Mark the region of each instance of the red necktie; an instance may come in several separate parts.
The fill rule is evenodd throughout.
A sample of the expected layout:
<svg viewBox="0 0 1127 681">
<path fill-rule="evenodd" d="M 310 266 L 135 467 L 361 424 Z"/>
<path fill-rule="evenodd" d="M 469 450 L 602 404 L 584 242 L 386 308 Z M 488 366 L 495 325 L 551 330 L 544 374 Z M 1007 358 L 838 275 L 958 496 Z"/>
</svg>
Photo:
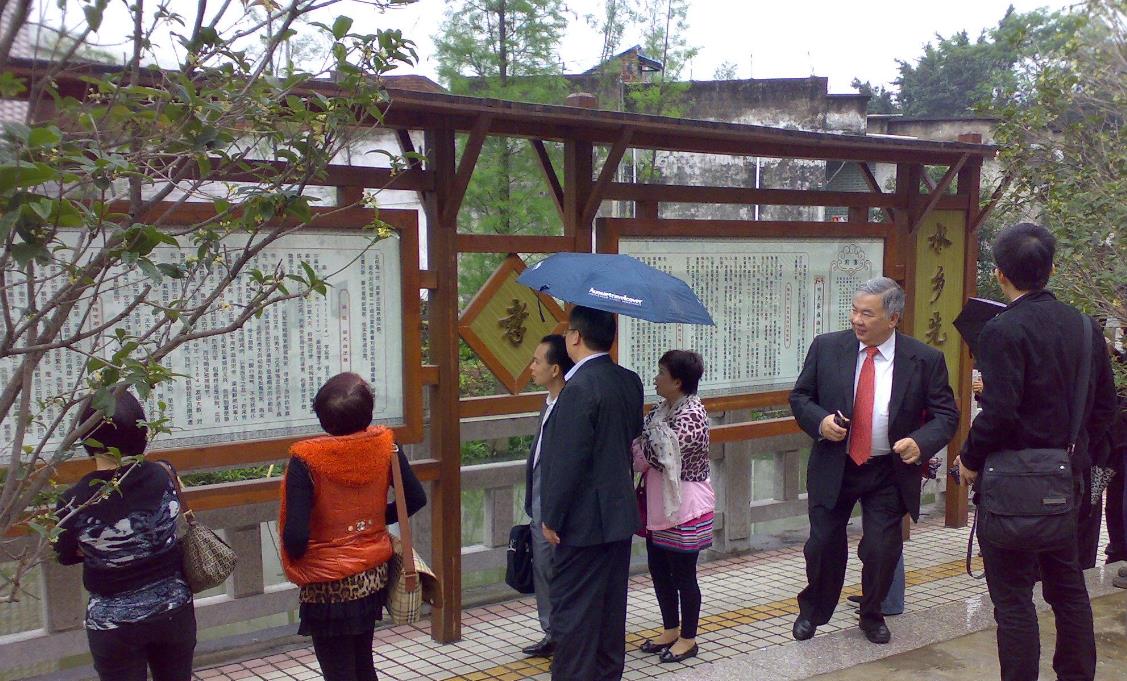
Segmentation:
<svg viewBox="0 0 1127 681">
<path fill-rule="evenodd" d="M 857 385 L 853 409 L 853 418 L 850 427 L 849 456 L 858 466 L 863 464 L 871 457 L 872 443 L 873 411 L 875 396 L 875 368 L 874 355 L 879 351 L 877 347 L 870 346 L 864 350 L 867 354 L 861 369 Z"/>
</svg>

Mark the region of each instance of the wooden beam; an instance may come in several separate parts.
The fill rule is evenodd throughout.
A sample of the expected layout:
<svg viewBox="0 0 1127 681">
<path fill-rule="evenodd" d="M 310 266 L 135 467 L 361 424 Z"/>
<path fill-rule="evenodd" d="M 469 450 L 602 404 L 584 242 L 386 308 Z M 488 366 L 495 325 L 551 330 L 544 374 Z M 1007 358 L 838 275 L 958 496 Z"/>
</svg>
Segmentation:
<svg viewBox="0 0 1127 681">
<path fill-rule="evenodd" d="M 969 155 L 963 155 L 954 165 L 950 166 L 948 170 L 935 188 L 927 194 L 928 199 L 922 210 L 916 215 L 914 215 L 908 230 L 914 232 L 915 230 L 937 205 L 968 159 Z M 927 172 L 921 172 L 921 176 L 925 176 Z"/>
<path fill-rule="evenodd" d="M 391 189 L 411 191 L 428 191 L 434 188 L 434 178 L 432 173 L 416 167 L 397 172 L 389 168 L 333 164 L 325 167 L 325 172 L 310 179 L 308 184 L 316 186 L 355 186 L 374 189 Z M 285 162 L 264 160 L 248 160 L 232 163 L 219 158 L 213 158 L 210 165 L 218 169 L 207 173 L 208 180 L 222 182 L 267 183 L 273 182 L 278 175 L 292 169 L 292 165 Z M 196 166 L 191 169 L 185 179 L 198 179 L 205 174 Z"/>
<path fill-rule="evenodd" d="M 446 224 L 455 223 L 455 228 L 457 215 L 466 192 L 482 148 L 488 134 L 492 119 L 490 115 L 486 114 L 478 117 L 470 133 L 461 157 L 458 163 L 456 174 L 452 179 L 447 198 L 444 202 L 442 222 Z"/>
<path fill-rule="evenodd" d="M 416 154 L 417 152 L 414 146 L 409 130 L 401 128 L 396 128 L 396 135 L 401 154 Z M 421 161 L 416 158 L 407 161 L 409 167 L 421 167 Z"/>
<path fill-rule="evenodd" d="M 710 442 L 715 443 L 722 443 L 792 434 L 802 432 L 794 418 L 788 417 L 751 422 L 714 426 L 710 428 Z"/>
<path fill-rule="evenodd" d="M 1007 172 L 1001 179 L 998 185 L 992 193 L 986 205 L 981 207 L 975 216 L 973 221 L 969 229 L 970 233 L 976 234 L 982 224 L 996 208 L 1014 178 L 1013 173 Z"/>
<path fill-rule="evenodd" d="M 936 185 L 925 168 L 923 173 L 921 174 L 921 178 L 923 183 L 927 188 L 928 192 L 934 193 L 936 190 Z"/>
<path fill-rule="evenodd" d="M 538 139 L 531 139 L 529 141 L 539 161 L 539 167 L 549 188 L 549 193 L 559 214 L 561 221 L 565 219 L 563 200 L 564 194 L 562 186 L 543 141 Z"/>
<path fill-rule="evenodd" d="M 731 187 L 675 185 L 612 182 L 608 186 L 602 198 L 614 200 L 627 200 L 639 202 L 665 202 L 752 205 L 756 204 L 777 205 L 850 207 L 894 207 L 897 201 L 894 195 L 877 192 L 763 189 Z"/>
<path fill-rule="evenodd" d="M 459 234 L 457 241 L 458 251 L 464 253 L 555 253 L 569 250 L 575 241 L 571 237 L 562 236 L 520 235 L 472 234 Z"/>
<path fill-rule="evenodd" d="M 438 288 L 438 275 L 436 271 L 432 270 L 422 270 L 420 273 L 420 288 L 431 290 Z"/>
<path fill-rule="evenodd" d="M 633 133 L 632 128 L 624 128 L 610 150 L 596 181 L 592 188 L 582 213 L 582 224 L 590 224 L 593 220 L 603 199 L 603 193 L 614 177 L 625 151 L 628 146 Z"/>
<path fill-rule="evenodd" d="M 880 186 L 871 168 L 867 162 L 857 163 L 862 172 L 863 177 L 870 189 L 870 191 L 879 195 L 884 194 L 883 190 Z M 884 213 L 886 222 L 895 222 L 895 209 L 891 207 L 882 207 L 882 212 Z"/>
</svg>

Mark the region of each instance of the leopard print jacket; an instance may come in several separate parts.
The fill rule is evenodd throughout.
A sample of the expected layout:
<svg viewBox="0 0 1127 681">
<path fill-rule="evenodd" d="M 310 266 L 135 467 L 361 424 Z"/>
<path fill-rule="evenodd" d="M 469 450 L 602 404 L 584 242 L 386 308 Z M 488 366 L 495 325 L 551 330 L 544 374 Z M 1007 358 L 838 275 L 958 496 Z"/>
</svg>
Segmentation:
<svg viewBox="0 0 1127 681">
<path fill-rule="evenodd" d="M 682 403 L 667 419 L 667 423 L 677 436 L 682 456 L 681 480 L 689 482 L 704 482 L 710 478 L 709 455 L 709 421 L 707 413 L 698 396 L 694 394 L 686 397 Z M 660 471 L 664 468 L 658 463 L 655 451 L 645 436 L 644 431 L 641 437 L 642 450 L 648 464 Z M 646 424 L 650 423 L 657 413 L 656 407 L 646 415 Z"/>
</svg>

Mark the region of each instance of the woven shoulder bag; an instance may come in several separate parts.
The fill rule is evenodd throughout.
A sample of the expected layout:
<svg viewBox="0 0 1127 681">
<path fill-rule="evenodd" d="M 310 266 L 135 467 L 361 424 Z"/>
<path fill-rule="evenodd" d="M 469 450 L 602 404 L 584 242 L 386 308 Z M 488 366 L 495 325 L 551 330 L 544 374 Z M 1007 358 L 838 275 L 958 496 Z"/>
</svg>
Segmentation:
<svg viewBox="0 0 1127 681">
<path fill-rule="evenodd" d="M 161 462 L 174 483 L 181 506 L 181 515 L 186 523 L 186 529 L 180 541 L 183 555 L 183 571 L 186 582 L 193 593 L 199 593 L 215 587 L 225 582 L 232 573 L 237 563 L 237 556 L 234 550 L 211 529 L 196 519 L 184 496 L 178 477 L 169 465 Z"/>
<path fill-rule="evenodd" d="M 413 550 L 412 535 L 403 490 L 403 479 L 397 448 L 392 457 L 392 472 L 395 489 L 395 501 L 402 540 L 392 537 L 394 552 L 389 564 L 389 580 L 386 607 L 394 624 L 408 624 L 416 622 L 421 618 L 422 606 L 424 601 L 434 607 L 440 607 L 442 602 L 440 585 L 431 569 Z"/>
</svg>

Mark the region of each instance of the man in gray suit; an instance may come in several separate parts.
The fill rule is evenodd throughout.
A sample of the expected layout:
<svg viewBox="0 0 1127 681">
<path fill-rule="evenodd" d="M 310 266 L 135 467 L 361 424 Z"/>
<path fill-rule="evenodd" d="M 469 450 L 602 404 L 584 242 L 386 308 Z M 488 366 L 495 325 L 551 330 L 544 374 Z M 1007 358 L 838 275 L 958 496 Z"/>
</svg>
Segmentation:
<svg viewBox="0 0 1127 681">
<path fill-rule="evenodd" d="M 549 582 L 552 574 L 552 546 L 543 535 L 541 524 L 541 468 L 539 460 L 544 424 L 554 408 L 558 395 L 565 385 L 564 376 L 574 365 L 567 352 L 564 336 L 553 334 L 544 337 L 535 350 L 530 366 L 532 380 L 537 385 L 547 389 L 548 394 L 545 406 L 541 409 L 539 421 L 540 427 L 531 447 L 526 468 L 526 482 L 525 511 L 531 519 L 531 532 L 534 587 L 539 621 L 544 634 L 543 640 L 522 649 L 524 654 L 534 657 L 550 657 L 555 649 L 550 622 Z"/>
</svg>

